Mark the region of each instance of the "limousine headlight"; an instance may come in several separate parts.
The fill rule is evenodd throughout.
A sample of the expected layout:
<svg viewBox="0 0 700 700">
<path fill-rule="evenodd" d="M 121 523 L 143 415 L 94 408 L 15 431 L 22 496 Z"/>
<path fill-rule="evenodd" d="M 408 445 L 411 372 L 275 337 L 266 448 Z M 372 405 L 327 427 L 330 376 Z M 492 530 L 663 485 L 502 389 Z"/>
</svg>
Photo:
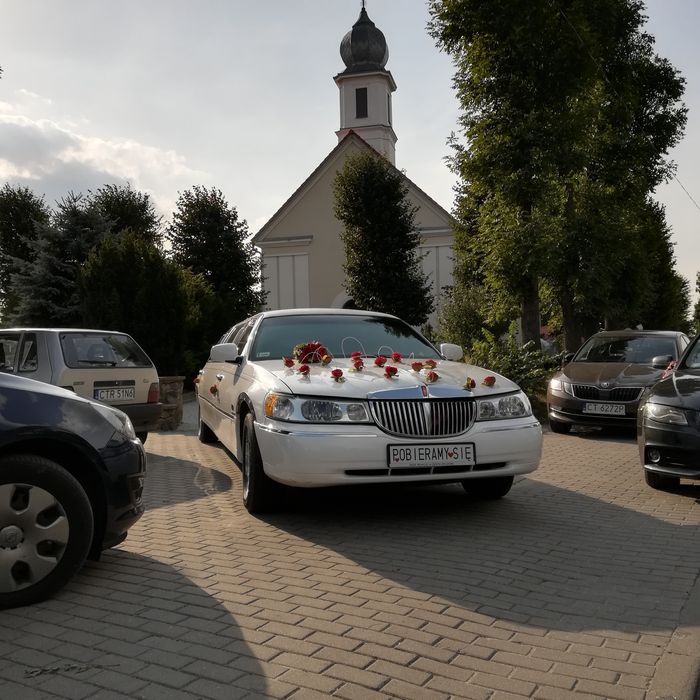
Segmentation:
<svg viewBox="0 0 700 700">
<path fill-rule="evenodd" d="M 518 393 L 506 396 L 481 399 L 477 399 L 477 414 L 476 421 L 483 421 L 518 418 L 532 415 L 531 405 L 527 397 L 522 391 Z"/>
<path fill-rule="evenodd" d="M 356 401 L 340 401 L 318 398 L 305 398 L 269 392 L 266 397 L 264 404 L 266 417 L 276 420 L 294 422 L 305 422 L 322 424 L 343 422 L 356 423 L 370 422 L 369 415 L 364 403 Z"/>
</svg>

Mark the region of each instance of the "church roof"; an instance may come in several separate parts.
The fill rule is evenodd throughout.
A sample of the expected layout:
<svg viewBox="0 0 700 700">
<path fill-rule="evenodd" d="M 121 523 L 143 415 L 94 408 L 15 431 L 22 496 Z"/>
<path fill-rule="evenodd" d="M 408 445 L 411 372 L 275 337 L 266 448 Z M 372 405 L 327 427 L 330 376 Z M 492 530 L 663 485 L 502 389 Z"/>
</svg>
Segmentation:
<svg viewBox="0 0 700 700">
<path fill-rule="evenodd" d="M 348 132 L 312 172 L 253 237 L 251 241 L 253 245 L 258 245 L 281 218 L 295 203 L 325 169 L 351 142 L 360 147 L 368 150 L 380 157 L 385 157 L 352 130 Z M 437 202 L 412 181 L 401 171 L 397 169 L 392 165 L 401 175 L 412 189 L 420 194 L 432 207 L 443 215 L 446 221 L 453 222 L 453 217 Z"/>
</svg>

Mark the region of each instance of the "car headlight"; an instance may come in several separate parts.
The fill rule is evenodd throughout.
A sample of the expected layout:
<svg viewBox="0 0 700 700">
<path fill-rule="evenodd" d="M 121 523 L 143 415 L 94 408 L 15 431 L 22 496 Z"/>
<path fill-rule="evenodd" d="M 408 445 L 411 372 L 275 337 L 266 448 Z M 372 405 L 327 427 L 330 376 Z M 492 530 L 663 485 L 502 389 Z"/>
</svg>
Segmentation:
<svg viewBox="0 0 700 700">
<path fill-rule="evenodd" d="M 481 398 L 477 400 L 477 421 L 484 421 L 525 417 L 532 415 L 531 405 L 527 397 L 522 391 L 518 393 L 500 397 L 486 398 Z"/>
<path fill-rule="evenodd" d="M 302 422 L 323 424 L 330 423 L 365 423 L 370 421 L 368 412 L 364 403 L 357 401 L 339 401 L 331 399 L 298 397 L 271 392 L 265 397 L 264 406 L 265 416 L 274 420 L 294 422 Z"/>
<path fill-rule="evenodd" d="M 651 402 L 645 404 L 645 414 L 648 418 L 657 422 L 678 425 L 688 425 L 687 415 L 684 410 L 677 408 Z"/>
<path fill-rule="evenodd" d="M 127 415 L 121 411 L 108 405 L 99 403 L 94 403 L 94 408 L 114 427 L 116 432 L 127 439 L 132 440 L 136 438 L 135 430 L 131 421 Z"/>
<path fill-rule="evenodd" d="M 552 391 L 556 391 L 566 393 L 573 396 L 573 392 L 571 383 L 563 381 L 560 379 L 551 379 L 549 384 Z"/>
</svg>

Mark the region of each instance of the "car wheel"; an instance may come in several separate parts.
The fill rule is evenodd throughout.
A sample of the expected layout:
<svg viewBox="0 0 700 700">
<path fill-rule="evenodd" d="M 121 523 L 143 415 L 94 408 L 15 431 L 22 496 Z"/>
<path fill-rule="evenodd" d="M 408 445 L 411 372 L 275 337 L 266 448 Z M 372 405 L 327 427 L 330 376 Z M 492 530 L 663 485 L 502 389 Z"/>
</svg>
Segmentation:
<svg viewBox="0 0 700 700">
<path fill-rule="evenodd" d="M 136 435 L 138 439 L 143 443 L 144 445 L 148 436 L 148 432 L 137 432 Z"/>
<path fill-rule="evenodd" d="M 198 421 L 198 438 L 201 443 L 206 444 L 212 444 L 217 442 L 218 440 L 215 434 L 212 430 L 207 424 L 202 421 L 200 411 Z"/>
<path fill-rule="evenodd" d="M 474 479 L 467 479 L 460 481 L 467 494 L 481 499 L 494 500 L 504 497 L 510 490 L 514 480 L 514 476 L 507 476 L 503 477 L 497 477 Z"/>
<path fill-rule="evenodd" d="M 662 474 L 645 470 L 645 480 L 648 486 L 657 490 L 671 490 L 677 488 L 680 484 L 680 478 L 678 477 L 667 476 Z"/>
<path fill-rule="evenodd" d="M 254 419 L 252 414 L 248 413 L 244 419 L 243 430 L 243 448 L 242 471 L 243 501 L 246 508 L 251 514 L 267 512 L 273 509 L 276 504 L 277 484 L 268 477 L 264 472 L 261 458 L 254 429 Z"/>
<path fill-rule="evenodd" d="M 563 422 L 549 417 L 549 425 L 552 432 L 560 434 L 567 434 L 571 431 L 572 425 L 569 423 Z"/>
<path fill-rule="evenodd" d="M 86 558 L 93 539 L 93 513 L 89 499 L 81 485 L 69 472 L 53 461 L 35 455 L 14 455 L 0 459 L 0 609 L 31 604 L 52 596 L 81 568 Z"/>
</svg>

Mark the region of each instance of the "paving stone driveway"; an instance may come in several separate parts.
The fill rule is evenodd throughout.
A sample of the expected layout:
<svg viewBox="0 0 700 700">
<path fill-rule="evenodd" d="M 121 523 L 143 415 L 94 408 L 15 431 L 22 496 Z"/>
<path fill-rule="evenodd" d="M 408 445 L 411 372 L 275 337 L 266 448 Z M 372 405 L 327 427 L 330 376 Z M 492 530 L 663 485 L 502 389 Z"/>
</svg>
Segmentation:
<svg viewBox="0 0 700 700">
<path fill-rule="evenodd" d="M 302 492 L 286 512 L 256 520 L 242 508 L 239 473 L 221 447 L 200 445 L 191 430 L 149 436 L 148 511 L 125 543 L 88 567 L 54 599 L 41 605 L 0 613 L 0 698 L 295 698 L 471 698 L 484 700 L 594 698 L 689 700 L 700 655 L 700 586 L 696 587 L 700 557 L 700 487 L 689 486 L 674 494 L 657 493 L 644 485 L 633 438 L 586 434 L 566 436 L 546 434 L 543 465 L 500 502 L 471 502 L 457 486 Z"/>
</svg>

